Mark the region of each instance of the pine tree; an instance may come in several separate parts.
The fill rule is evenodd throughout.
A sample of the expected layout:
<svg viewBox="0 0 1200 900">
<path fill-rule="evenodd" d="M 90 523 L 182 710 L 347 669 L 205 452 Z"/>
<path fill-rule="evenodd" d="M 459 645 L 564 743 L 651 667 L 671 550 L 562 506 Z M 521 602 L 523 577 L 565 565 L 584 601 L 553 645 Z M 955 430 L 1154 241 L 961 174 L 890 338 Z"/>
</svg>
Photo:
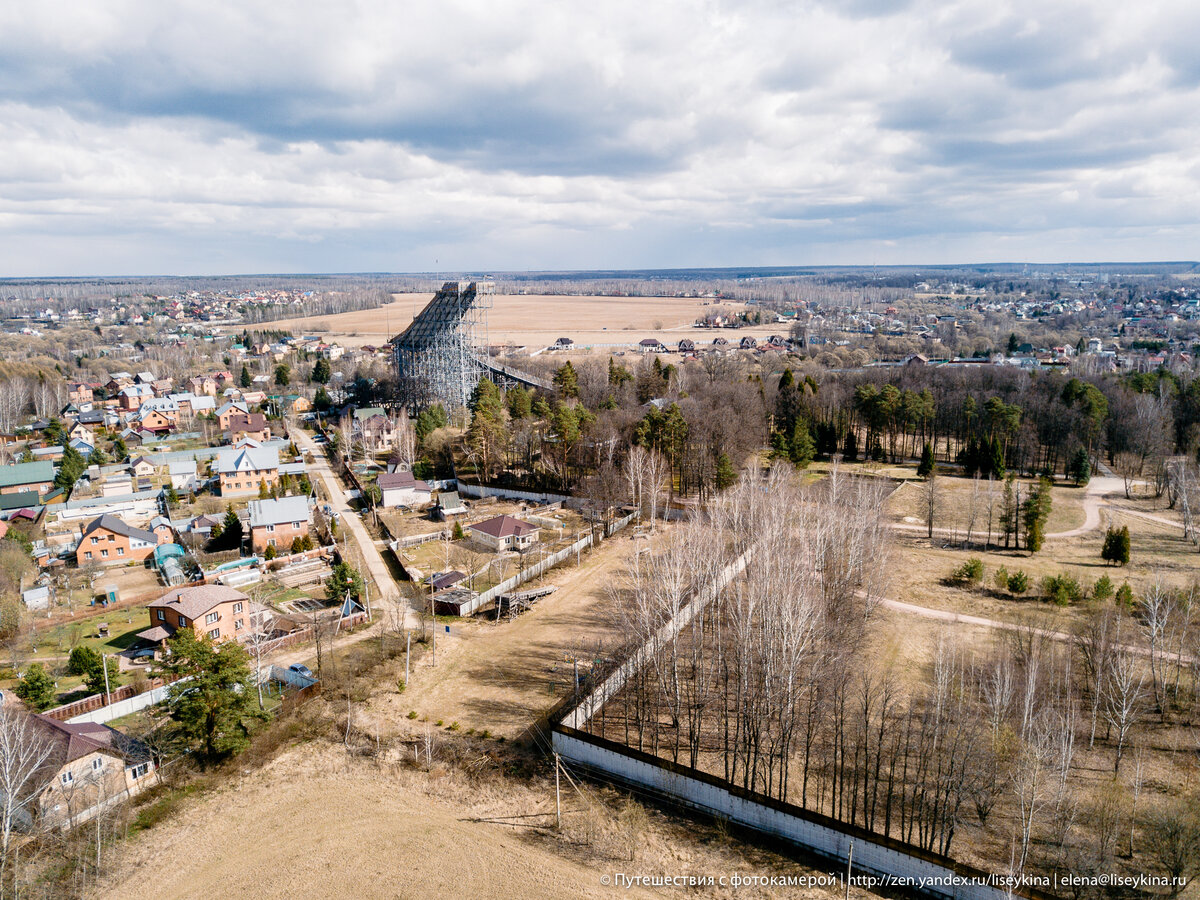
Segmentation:
<svg viewBox="0 0 1200 900">
<path fill-rule="evenodd" d="M 936 462 L 930 442 L 925 442 L 922 453 L 922 457 L 917 469 L 918 476 L 922 478 L 927 478 L 936 471 Z"/>
<path fill-rule="evenodd" d="M 801 420 L 796 422 L 788 446 L 788 458 L 797 468 L 804 469 L 810 464 L 815 455 L 815 446 L 808 428 L 805 422 Z"/>
<path fill-rule="evenodd" d="M 322 385 L 326 385 L 331 380 L 332 374 L 330 363 L 326 358 L 320 357 L 314 365 L 311 373 L 310 380 L 315 383 Z"/>
<path fill-rule="evenodd" d="M 248 388 L 252 386 L 252 378 L 246 366 L 242 365 L 239 377 L 239 385 L 243 388 Z"/>
<path fill-rule="evenodd" d="M 208 638 L 197 638 L 191 628 L 180 628 L 169 641 L 170 652 L 160 664 L 160 672 L 174 679 L 169 692 L 172 715 L 186 737 L 199 745 L 202 755 L 211 760 L 237 753 L 249 745 L 249 721 L 267 717 L 258 707 L 246 650 L 236 641 L 224 641 L 218 645 Z"/>
<path fill-rule="evenodd" d="M 68 444 L 64 444 L 63 453 L 55 479 L 55 484 L 68 493 L 86 469 L 86 462 L 80 453 Z"/>
<path fill-rule="evenodd" d="M 1105 537 L 1100 557 L 1111 564 L 1124 565 L 1128 564 L 1130 556 L 1130 534 L 1127 526 L 1123 526 L 1119 529 L 1111 525 L 1106 531 Z"/>
<path fill-rule="evenodd" d="M 1044 477 L 1033 490 L 1023 505 L 1022 516 L 1025 532 L 1025 545 L 1031 554 L 1041 550 L 1044 540 L 1044 527 L 1051 509 L 1051 484 Z"/>
<path fill-rule="evenodd" d="M 722 491 L 732 486 L 737 480 L 737 473 L 733 466 L 731 461 L 726 453 L 723 452 L 718 455 L 715 463 L 714 478 L 714 483 L 715 487 L 718 491 Z"/>
<path fill-rule="evenodd" d="M 853 462 L 857 461 L 858 455 L 858 445 L 856 432 L 854 428 L 849 428 L 844 441 L 843 450 L 843 459 L 848 462 Z"/>
<path fill-rule="evenodd" d="M 1087 450 L 1081 447 L 1075 451 L 1068 465 L 1067 475 L 1074 480 L 1077 486 L 1086 485 L 1090 480 L 1090 462 Z"/>
<path fill-rule="evenodd" d="M 220 537 L 225 545 L 233 549 L 240 549 L 243 535 L 243 528 L 237 512 L 232 505 L 228 503 L 226 514 L 223 519 Z"/>
<path fill-rule="evenodd" d="M 57 693 L 53 679 L 46 671 L 41 663 L 31 663 L 26 669 L 22 677 L 14 689 L 14 693 L 29 706 L 37 710 L 42 710 L 54 705 L 57 699 Z"/>
<path fill-rule="evenodd" d="M 578 376 L 576 370 L 568 359 L 555 373 L 553 377 L 553 383 L 564 397 L 579 398 Z"/>
</svg>

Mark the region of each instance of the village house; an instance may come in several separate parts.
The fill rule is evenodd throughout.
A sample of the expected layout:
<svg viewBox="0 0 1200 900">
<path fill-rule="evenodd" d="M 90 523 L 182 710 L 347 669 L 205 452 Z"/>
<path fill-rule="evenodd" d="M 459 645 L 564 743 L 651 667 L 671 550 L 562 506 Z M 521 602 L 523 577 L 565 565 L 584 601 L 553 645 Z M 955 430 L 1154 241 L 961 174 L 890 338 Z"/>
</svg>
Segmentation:
<svg viewBox="0 0 1200 900">
<path fill-rule="evenodd" d="M 103 724 L 61 722 L 45 715 L 35 714 L 31 718 L 52 749 L 42 774 L 46 784 L 32 805 L 18 814 L 18 823 L 27 830 L 36 824 L 52 827 L 72 827 L 93 818 L 104 809 L 137 795 L 158 781 L 155 764 L 148 746 Z"/>
<path fill-rule="evenodd" d="M 535 526 L 508 515 L 502 515 L 468 526 L 471 537 L 496 552 L 524 549 L 538 540 L 539 529 Z"/>
<path fill-rule="evenodd" d="M 193 394 L 215 397 L 218 390 L 218 384 L 216 379 L 211 376 L 206 375 L 194 377 L 188 382 L 190 390 Z"/>
<path fill-rule="evenodd" d="M 0 467 L 0 494 L 9 494 L 35 492 L 40 499 L 54 489 L 55 470 L 53 462 L 48 461 L 12 464 Z"/>
<path fill-rule="evenodd" d="M 241 448 L 224 448 L 218 453 L 217 470 L 220 494 L 224 496 L 258 492 L 264 483 L 270 488 L 279 485 L 279 456 L 275 448 L 245 447 Z"/>
<path fill-rule="evenodd" d="M 227 439 L 232 443 L 236 443 L 245 438 L 249 438 L 261 443 L 271 440 L 272 432 L 265 416 L 261 413 L 253 413 L 251 414 L 234 414 L 229 417 L 229 424 L 226 435 Z"/>
<path fill-rule="evenodd" d="M 86 524 L 76 551 L 76 563 L 81 567 L 93 562 L 104 565 L 123 564 L 133 561 L 143 561 L 152 555 L 159 542 L 158 536 L 153 532 L 133 527 L 115 516 L 102 515 Z"/>
<path fill-rule="evenodd" d="M 249 506 L 249 519 L 252 549 L 256 553 L 263 552 L 270 546 L 282 552 L 287 553 L 296 539 L 308 536 L 310 509 L 307 496 L 250 501 Z"/>
<path fill-rule="evenodd" d="M 229 401 L 216 410 L 216 415 L 219 427 L 226 432 L 229 429 L 231 420 L 234 415 L 249 415 L 249 408 L 244 402 L 238 401 Z"/>
<path fill-rule="evenodd" d="M 393 439 L 395 424 L 382 408 L 376 407 L 355 409 L 353 416 L 355 439 L 361 442 L 368 452 L 377 452 L 390 446 Z"/>
<path fill-rule="evenodd" d="M 89 383 L 79 382 L 71 382 L 68 386 L 68 398 L 71 403 L 91 403 L 94 399 L 94 392 L 92 387 Z"/>
<path fill-rule="evenodd" d="M 197 468 L 195 459 L 185 459 L 168 461 L 168 471 L 171 487 L 178 492 L 192 492 L 198 489 Z"/>
<path fill-rule="evenodd" d="M 145 416 L 150 411 L 158 412 L 172 427 L 178 427 L 181 415 L 179 404 L 169 397 L 156 397 L 145 400 L 139 408 L 143 423 L 142 427 L 152 431 L 149 425 L 145 424 Z"/>
<path fill-rule="evenodd" d="M 135 384 L 122 386 L 117 393 L 119 407 L 123 410 L 130 411 L 137 411 L 143 402 L 153 398 L 153 390 L 149 385 Z"/>
<path fill-rule="evenodd" d="M 208 637 L 215 642 L 245 639 L 252 631 L 252 614 L 261 615 L 265 609 L 255 606 L 247 595 L 233 588 L 217 584 L 175 588 L 147 606 L 151 627 L 138 633 L 138 638 L 160 645 L 182 628 L 191 628 L 197 638 Z"/>
<path fill-rule="evenodd" d="M 129 466 L 130 472 L 134 477 L 149 477 L 154 475 L 157 468 L 154 463 L 144 456 L 138 456 L 132 460 Z"/>
<path fill-rule="evenodd" d="M 411 471 L 399 471 L 391 473 L 383 473 L 378 476 L 377 484 L 382 493 L 382 505 L 388 508 L 402 506 L 414 507 L 427 505 L 432 500 L 432 491 L 429 485 L 424 481 L 416 479 Z"/>
</svg>

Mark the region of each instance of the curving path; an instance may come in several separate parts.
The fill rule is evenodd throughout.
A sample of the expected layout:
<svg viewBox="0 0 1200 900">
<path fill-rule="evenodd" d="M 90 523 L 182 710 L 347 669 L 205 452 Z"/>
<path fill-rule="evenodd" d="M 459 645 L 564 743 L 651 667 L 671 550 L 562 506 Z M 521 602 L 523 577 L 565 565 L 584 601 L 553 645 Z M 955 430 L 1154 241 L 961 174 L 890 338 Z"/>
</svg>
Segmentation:
<svg viewBox="0 0 1200 900">
<path fill-rule="evenodd" d="M 1099 529 L 1101 525 L 1100 509 L 1110 504 L 1104 498 L 1111 494 L 1124 491 L 1123 481 L 1120 477 L 1102 476 L 1089 480 L 1082 503 L 1085 514 L 1085 522 L 1079 527 L 1065 531 L 1045 534 L 1046 539 L 1061 539 L 1079 536 Z M 909 523 L 891 523 L 894 530 L 925 534 L 929 531 L 925 526 Z M 932 532 L 938 536 L 960 538 L 964 535 L 962 530 L 935 527 Z M 1149 514 L 1131 513 L 1154 519 Z M 1122 508 L 1121 512 L 1133 512 Z M 1159 520 L 1171 524 L 1178 524 L 1163 520 Z"/>
</svg>

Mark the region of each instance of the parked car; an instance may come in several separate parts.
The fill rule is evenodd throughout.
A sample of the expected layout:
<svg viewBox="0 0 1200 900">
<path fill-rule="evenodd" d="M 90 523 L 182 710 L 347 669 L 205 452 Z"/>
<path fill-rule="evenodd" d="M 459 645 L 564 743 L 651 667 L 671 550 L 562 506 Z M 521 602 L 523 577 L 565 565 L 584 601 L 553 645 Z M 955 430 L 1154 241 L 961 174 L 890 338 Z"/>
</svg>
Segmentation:
<svg viewBox="0 0 1200 900">
<path fill-rule="evenodd" d="M 289 670 L 308 678 L 313 678 L 315 677 L 312 671 L 306 666 L 302 664 L 293 664 L 289 666 Z"/>
</svg>

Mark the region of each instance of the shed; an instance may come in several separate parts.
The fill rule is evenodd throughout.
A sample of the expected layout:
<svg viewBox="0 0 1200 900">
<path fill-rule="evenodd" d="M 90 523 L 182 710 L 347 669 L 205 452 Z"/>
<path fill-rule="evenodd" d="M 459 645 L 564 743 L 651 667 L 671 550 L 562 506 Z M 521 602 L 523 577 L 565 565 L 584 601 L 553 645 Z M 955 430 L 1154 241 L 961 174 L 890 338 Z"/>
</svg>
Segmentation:
<svg viewBox="0 0 1200 900">
<path fill-rule="evenodd" d="M 42 586 L 38 586 L 22 591 L 21 596 L 22 601 L 27 608 L 33 610 L 40 610 L 47 609 L 49 605 L 50 595 L 50 588 L 47 584 Z"/>
</svg>

